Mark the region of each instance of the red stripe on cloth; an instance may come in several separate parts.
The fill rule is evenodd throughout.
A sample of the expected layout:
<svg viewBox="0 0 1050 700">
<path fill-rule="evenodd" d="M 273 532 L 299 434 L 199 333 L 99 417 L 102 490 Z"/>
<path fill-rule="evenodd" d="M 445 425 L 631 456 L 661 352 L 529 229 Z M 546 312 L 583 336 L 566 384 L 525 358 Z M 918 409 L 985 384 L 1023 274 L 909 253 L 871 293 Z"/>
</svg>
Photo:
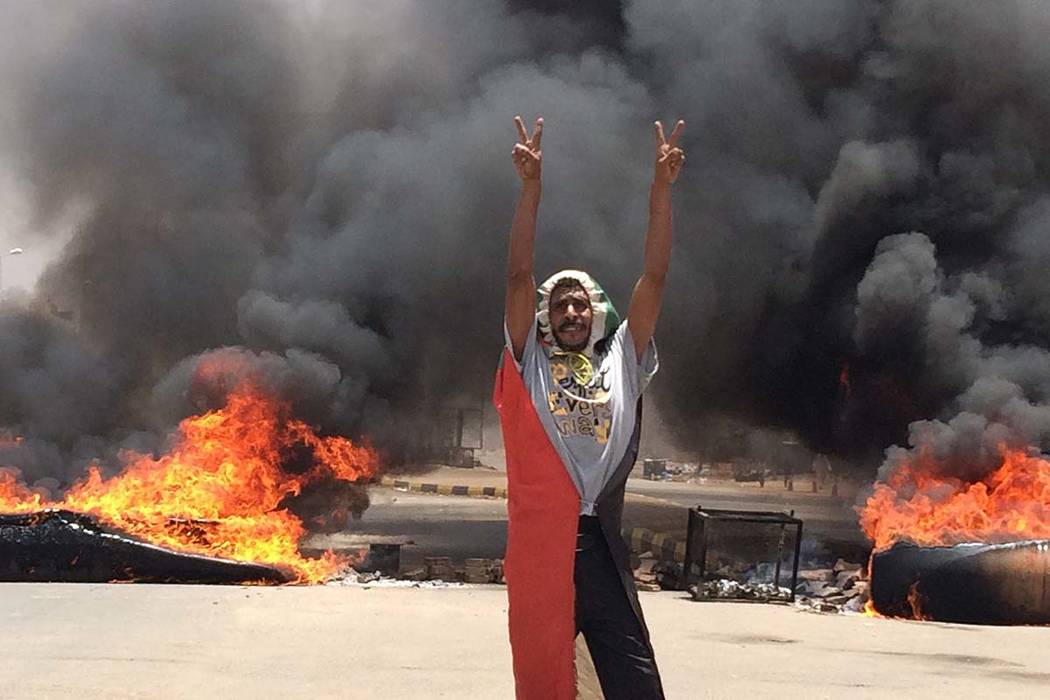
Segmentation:
<svg viewBox="0 0 1050 700">
<path fill-rule="evenodd" d="M 504 565 L 509 602 L 509 627 L 517 700 L 574 700 L 576 696 L 574 658 L 575 621 L 573 575 L 577 526 L 580 503 L 577 491 L 540 421 L 528 391 L 509 351 L 505 350 L 502 366 L 497 374 L 493 401 L 500 415 L 506 455 L 508 479 L 508 541 Z"/>
</svg>

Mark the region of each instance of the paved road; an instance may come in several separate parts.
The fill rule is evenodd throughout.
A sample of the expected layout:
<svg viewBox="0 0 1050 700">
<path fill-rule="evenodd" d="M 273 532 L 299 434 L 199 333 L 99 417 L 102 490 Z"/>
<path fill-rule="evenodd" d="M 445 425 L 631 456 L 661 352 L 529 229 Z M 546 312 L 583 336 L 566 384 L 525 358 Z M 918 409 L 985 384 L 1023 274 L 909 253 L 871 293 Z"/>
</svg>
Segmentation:
<svg viewBox="0 0 1050 700">
<path fill-rule="evenodd" d="M 506 539 L 506 502 L 501 499 L 485 499 L 400 492 L 382 486 L 371 490 L 372 504 L 361 520 L 352 522 L 346 533 L 313 537 L 308 543 L 309 547 L 342 549 L 350 546 L 354 536 L 367 535 L 402 536 L 411 539 L 413 543 L 402 548 L 402 564 L 405 569 L 421 566 L 424 556 L 449 556 L 459 561 L 467 557 L 502 558 Z M 710 507 L 767 510 L 794 510 L 805 521 L 806 551 L 819 551 L 822 546 L 831 547 L 831 558 L 864 548 L 864 540 L 857 526 L 854 512 L 840 501 L 819 495 L 765 491 L 750 487 L 714 486 L 649 481 L 631 479 L 624 521 L 628 527 L 643 527 L 684 537 L 689 506 L 700 503 Z"/>
<path fill-rule="evenodd" d="M 475 698 L 494 700 L 512 697 L 505 590 L 495 587 L 426 590 L 336 587 L 227 587 L 124 585 L 0 584 L 0 697 L 7 699 L 153 699 L 274 698 Z M 773 698 L 780 700 L 824 698 L 1033 698 L 1045 696 L 1050 679 L 1050 629 L 977 627 L 869 619 L 858 616 L 818 615 L 780 606 L 691 602 L 672 592 L 640 594 L 669 698 Z"/>
<path fill-rule="evenodd" d="M 388 488 L 376 487 L 370 490 L 371 504 L 359 521 L 351 521 L 345 533 L 311 537 L 306 544 L 310 548 L 344 549 L 362 535 L 402 536 L 410 539 L 412 544 L 401 547 L 401 562 L 403 570 L 422 566 L 424 556 L 449 556 L 460 562 L 468 557 L 502 558 L 506 542 L 506 501 L 502 499 L 487 499 L 401 492 Z"/>
<path fill-rule="evenodd" d="M 631 478 L 628 483 L 628 492 L 656 500 L 685 509 L 698 505 L 723 509 L 791 511 L 805 522 L 803 531 L 819 539 L 860 544 L 865 542 L 851 503 L 822 494 L 814 494 L 803 491 L 788 492 L 778 488 L 761 489 L 752 484 L 741 485 L 723 484 L 712 485 L 651 481 Z"/>
</svg>

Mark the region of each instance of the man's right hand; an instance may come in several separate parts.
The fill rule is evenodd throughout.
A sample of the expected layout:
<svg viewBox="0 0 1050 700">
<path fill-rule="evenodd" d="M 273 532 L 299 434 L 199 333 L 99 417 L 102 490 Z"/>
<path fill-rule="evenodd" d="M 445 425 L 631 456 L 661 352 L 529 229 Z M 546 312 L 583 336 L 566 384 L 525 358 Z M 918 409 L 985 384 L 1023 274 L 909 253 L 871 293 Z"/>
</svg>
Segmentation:
<svg viewBox="0 0 1050 700">
<path fill-rule="evenodd" d="M 543 123 L 542 117 L 537 118 L 533 135 L 529 136 L 521 116 L 516 116 L 515 121 L 519 135 L 519 141 L 514 147 L 512 154 L 513 162 L 519 176 L 523 182 L 532 181 L 539 181 L 541 174 L 541 167 L 542 153 L 540 149 Z"/>
<path fill-rule="evenodd" d="M 528 336 L 535 318 L 535 300 L 536 292 L 533 271 L 537 213 L 540 199 L 541 152 L 540 147 L 543 122 L 542 118 L 537 119 L 534 133 L 530 139 L 521 117 L 517 116 L 515 120 L 519 135 L 519 142 L 515 145 L 512 155 L 515 167 L 523 185 L 511 227 L 505 317 L 515 359 L 521 361 Z"/>
</svg>

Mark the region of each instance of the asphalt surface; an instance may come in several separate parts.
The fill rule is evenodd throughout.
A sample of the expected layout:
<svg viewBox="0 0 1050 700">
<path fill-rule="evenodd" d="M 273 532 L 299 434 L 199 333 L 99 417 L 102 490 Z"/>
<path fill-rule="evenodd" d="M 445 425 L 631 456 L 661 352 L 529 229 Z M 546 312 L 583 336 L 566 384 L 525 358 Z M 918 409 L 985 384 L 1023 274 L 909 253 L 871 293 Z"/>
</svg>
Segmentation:
<svg viewBox="0 0 1050 700">
<path fill-rule="evenodd" d="M 502 558 L 505 549 L 507 530 L 506 500 L 410 493 L 377 486 L 370 490 L 371 504 L 360 520 L 350 522 L 345 533 L 312 536 L 305 543 L 308 548 L 341 550 L 351 548 L 370 535 L 407 538 L 412 543 L 401 546 L 401 569 L 421 567 L 425 556 L 448 556 L 459 562 L 468 557 Z"/>
<path fill-rule="evenodd" d="M 370 491 L 372 502 L 360 520 L 350 522 L 345 533 L 313 536 L 306 544 L 313 549 L 351 549 L 369 536 L 401 537 L 411 541 L 401 549 L 402 569 L 421 567 L 425 556 L 448 556 L 459 562 L 468 557 L 498 558 L 503 556 L 506 539 L 506 500 L 404 492 L 385 487 L 375 487 Z M 624 519 L 625 526 L 644 528 L 682 538 L 686 533 L 688 507 L 699 504 L 711 507 L 735 509 L 794 511 L 804 520 L 804 538 L 807 552 L 825 552 L 830 560 L 842 555 L 857 560 L 858 552 L 865 550 L 865 541 L 858 527 L 855 513 L 847 503 L 821 494 L 778 492 L 771 488 L 766 492 L 754 485 L 703 485 L 630 479 Z"/>
<path fill-rule="evenodd" d="M 710 485 L 630 479 L 628 483 L 628 493 L 658 500 L 664 504 L 685 510 L 700 505 L 708 508 L 792 512 L 804 521 L 804 532 L 818 539 L 862 544 L 866 541 L 858 525 L 858 518 L 851 502 L 822 493 L 808 493 L 809 483 L 799 483 L 795 492 L 784 491 L 779 487 L 760 488 L 755 484 L 732 485 L 728 484 Z M 683 531 L 685 527 L 684 515 L 679 530 Z"/>
</svg>

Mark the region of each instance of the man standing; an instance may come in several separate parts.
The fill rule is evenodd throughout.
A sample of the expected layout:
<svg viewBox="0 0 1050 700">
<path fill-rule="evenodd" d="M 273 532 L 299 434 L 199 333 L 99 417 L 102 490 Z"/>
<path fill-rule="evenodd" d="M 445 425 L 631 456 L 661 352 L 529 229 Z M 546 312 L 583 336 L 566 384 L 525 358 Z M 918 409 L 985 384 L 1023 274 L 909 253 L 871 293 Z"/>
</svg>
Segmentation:
<svg viewBox="0 0 1050 700">
<path fill-rule="evenodd" d="M 515 118 L 520 137 L 511 154 L 523 187 L 511 227 L 505 322 L 506 346 L 493 397 L 501 417 L 508 469 L 508 541 L 505 564 L 509 601 L 509 622 L 517 697 L 526 700 L 570 700 L 576 696 L 573 657 L 575 635 L 584 634 L 605 698 L 663 699 L 661 683 L 633 581 L 628 550 L 620 534 L 625 484 L 638 452 L 642 394 L 658 366 L 653 337 L 670 257 L 672 233 L 671 190 L 685 159 L 677 142 L 685 122 L 679 121 L 667 139 L 660 122 L 655 122 L 657 149 L 643 268 L 623 323 L 601 286 L 585 272 L 567 269 L 552 276 L 537 288 L 533 273 L 535 229 L 540 198 L 542 118 L 530 137 L 520 117 Z"/>
</svg>

